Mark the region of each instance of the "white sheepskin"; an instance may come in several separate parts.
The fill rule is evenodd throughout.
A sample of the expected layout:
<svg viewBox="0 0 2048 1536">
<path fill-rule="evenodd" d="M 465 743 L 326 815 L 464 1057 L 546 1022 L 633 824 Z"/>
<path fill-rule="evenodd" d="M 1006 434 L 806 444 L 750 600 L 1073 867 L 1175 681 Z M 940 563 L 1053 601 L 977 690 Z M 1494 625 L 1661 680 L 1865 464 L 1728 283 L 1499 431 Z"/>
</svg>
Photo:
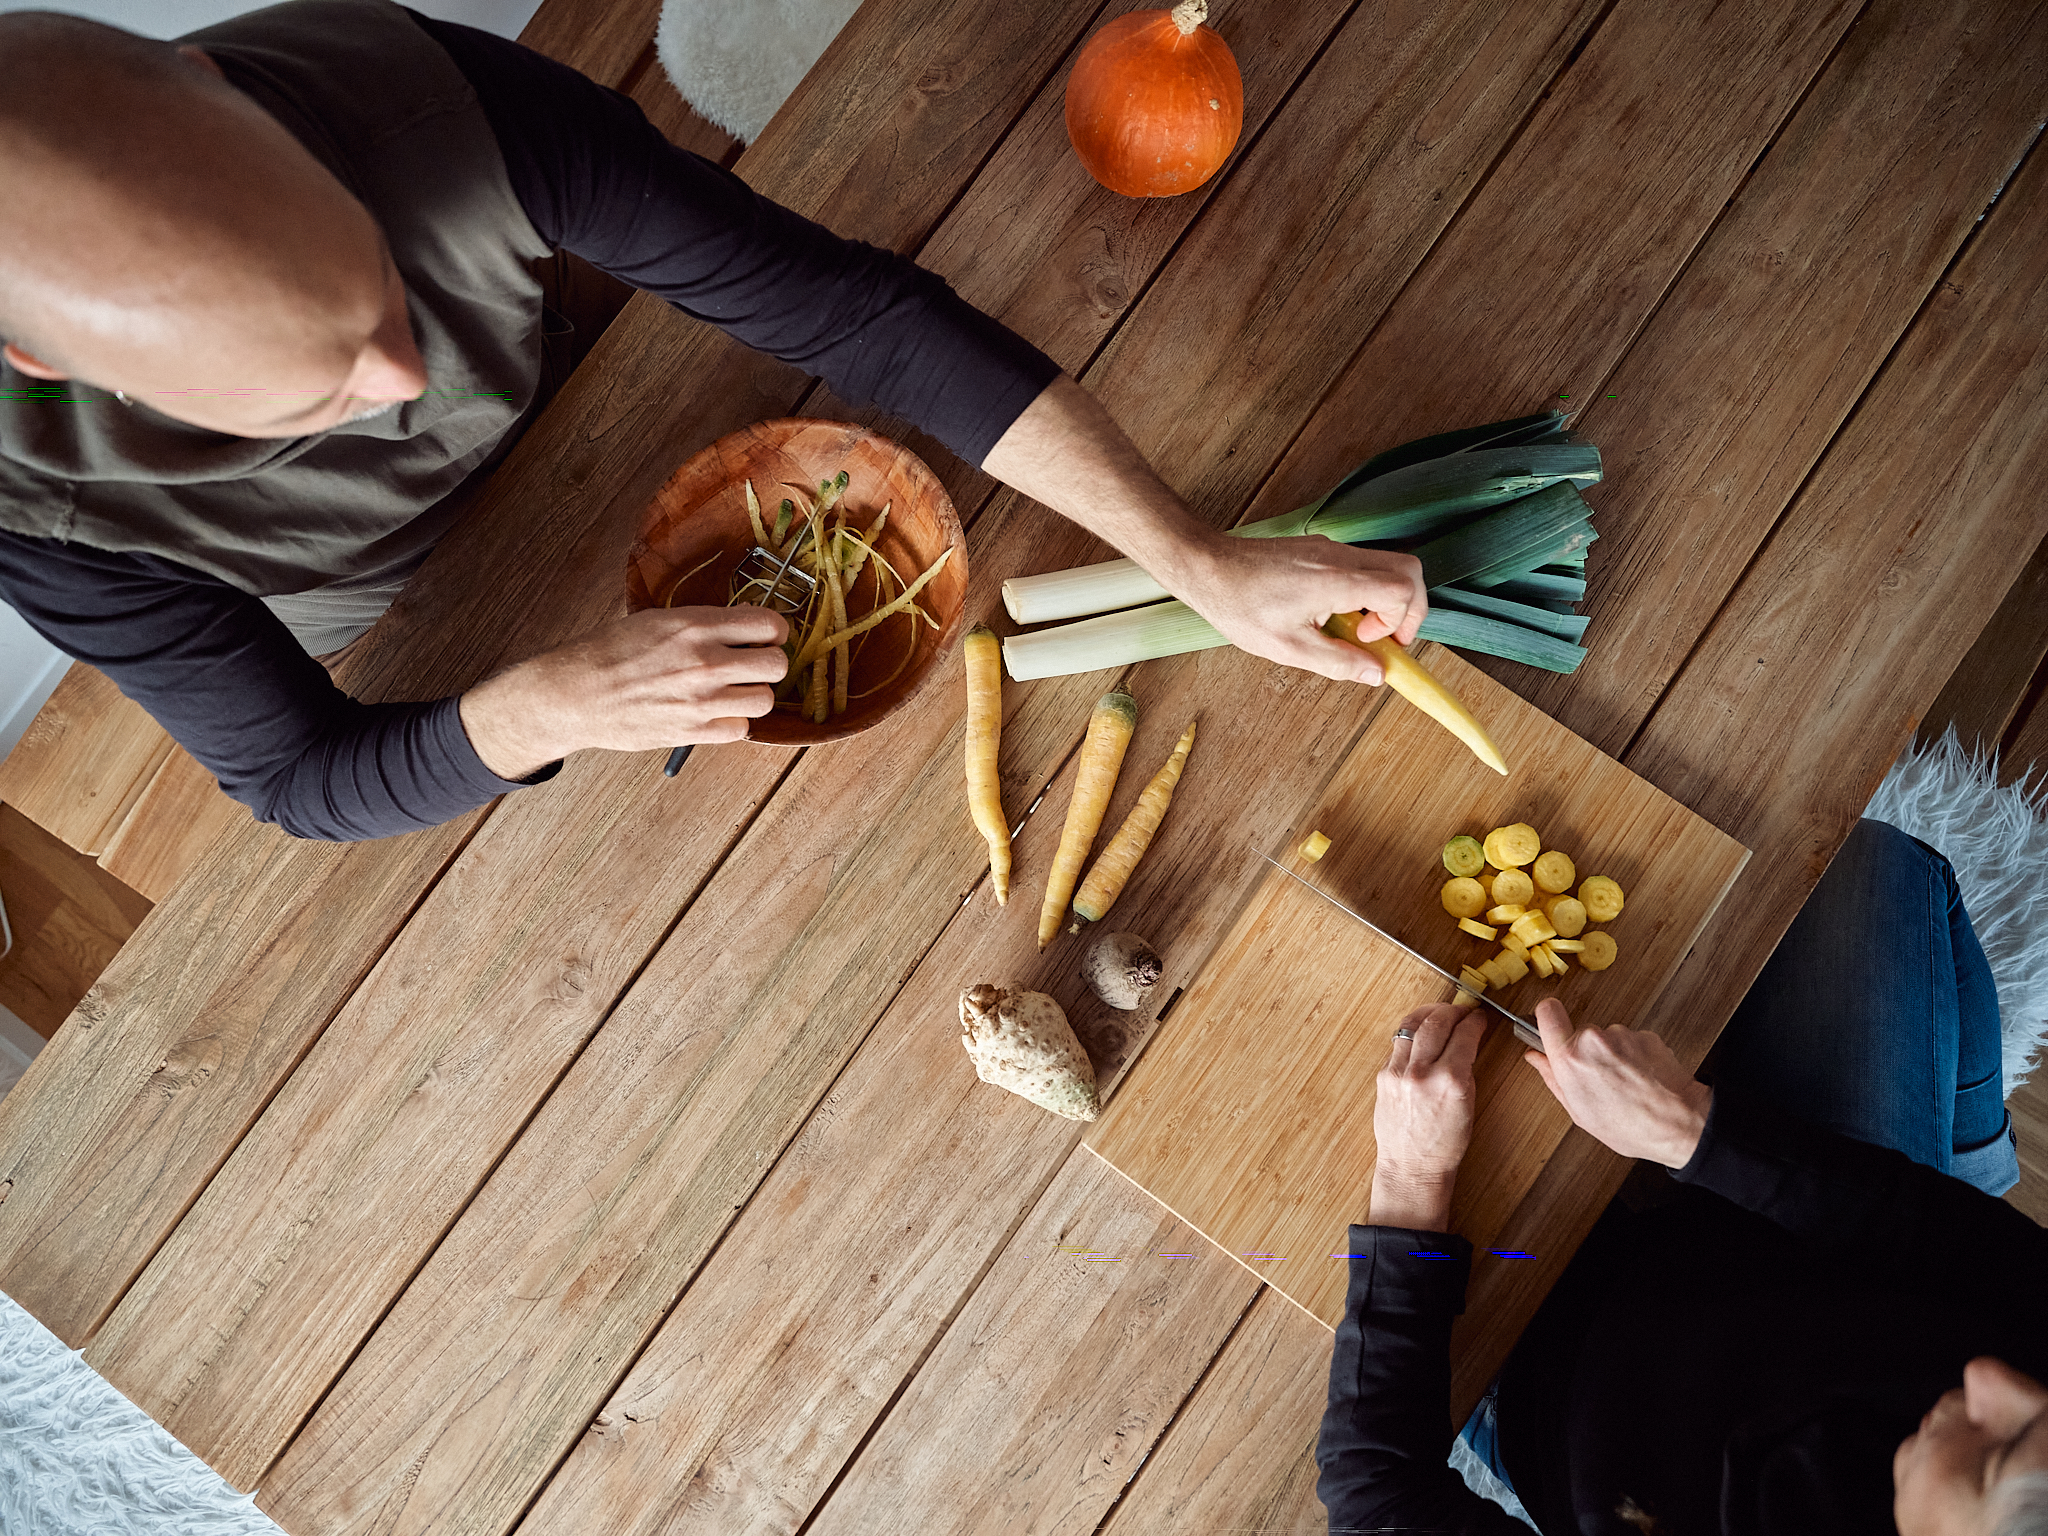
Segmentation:
<svg viewBox="0 0 2048 1536">
<path fill-rule="evenodd" d="M 0 1293 L 0 1532 L 39 1536 L 284 1536 L 280 1527 L 254 1507 L 254 1494 L 242 1495 L 99 1375 L 14 1301 Z"/>
<path fill-rule="evenodd" d="M 1954 867 L 1963 901 L 1994 977 L 2001 1016 L 2005 1097 L 2022 1085 L 2048 1033 L 2048 886 L 2039 873 L 2048 863 L 2048 783 L 2031 789 L 2032 770 L 2017 784 L 1999 787 L 1996 756 L 1964 751 L 1952 724 L 1939 743 L 1923 751 L 1912 742 L 1888 773 L 1863 815 L 1899 828 L 1942 852 Z"/>
<path fill-rule="evenodd" d="M 680 94 L 708 121 L 747 144 L 753 142 L 857 9 L 859 0 L 664 0 L 657 27 L 657 60 Z"/>
</svg>

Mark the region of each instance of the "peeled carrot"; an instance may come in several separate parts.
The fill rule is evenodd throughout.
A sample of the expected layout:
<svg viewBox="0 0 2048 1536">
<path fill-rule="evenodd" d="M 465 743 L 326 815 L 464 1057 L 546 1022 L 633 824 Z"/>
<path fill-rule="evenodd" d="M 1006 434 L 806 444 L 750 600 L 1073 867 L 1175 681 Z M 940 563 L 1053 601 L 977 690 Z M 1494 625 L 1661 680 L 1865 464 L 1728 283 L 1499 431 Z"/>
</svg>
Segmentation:
<svg viewBox="0 0 2048 1536">
<path fill-rule="evenodd" d="M 999 906 L 1006 903 L 1011 869 L 1010 836 L 1000 802 L 998 751 L 1002 717 L 1000 640 L 987 625 L 978 625 L 969 632 L 965 642 L 968 708 L 966 728 L 965 761 L 970 811 L 975 825 L 988 844 L 994 893 Z"/>
<path fill-rule="evenodd" d="M 1069 931 L 1078 931 L 1080 921 L 1099 921 L 1119 895 L 1140 857 L 1146 851 L 1166 812 L 1194 738 L 1196 725 L 1191 721 L 1168 760 L 1151 781 L 1108 846 L 1097 859 L 1072 903 L 1078 920 Z"/>
<path fill-rule="evenodd" d="M 1042 951 L 1055 936 L 1089 850 L 1106 811 L 1123 758 L 1135 728 L 1137 713 L 1136 699 L 1124 691 L 1105 693 L 1093 709 L 1079 759 L 1075 788 L 1049 878 L 1039 922 L 1038 948 Z"/>
</svg>

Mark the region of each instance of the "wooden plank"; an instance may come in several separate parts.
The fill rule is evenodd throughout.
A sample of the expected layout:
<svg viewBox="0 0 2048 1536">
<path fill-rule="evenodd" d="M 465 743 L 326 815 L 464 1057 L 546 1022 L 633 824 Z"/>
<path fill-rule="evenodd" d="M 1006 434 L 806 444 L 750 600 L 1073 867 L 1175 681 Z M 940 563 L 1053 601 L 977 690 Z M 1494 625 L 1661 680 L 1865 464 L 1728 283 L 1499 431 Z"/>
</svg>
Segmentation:
<svg viewBox="0 0 2048 1536">
<path fill-rule="evenodd" d="M 517 40 L 526 46 L 573 67 L 602 84 L 617 88 L 646 57 L 659 20 L 661 0 L 544 0 L 521 31 Z"/>
<path fill-rule="evenodd" d="M 1313 1454 L 1328 1403 L 1331 1341 L 1323 1325 L 1268 1286 L 1261 1288 L 1254 1302 L 1101 1528 L 1102 1536 L 1151 1536 L 1160 1532 L 1255 1532 L 1262 1536 L 1326 1536 L 1328 1514 L 1316 1496 L 1317 1468 Z M 1237 1259 L 1205 1243 L 1188 1245 L 1207 1269 L 1235 1270 Z"/>
<path fill-rule="evenodd" d="M 172 1228 L 487 810 L 403 838 L 345 846 L 304 843 L 255 822 L 217 842 L 187 889 L 161 905 L 80 1005 L 77 1028 L 63 1031 L 0 1106 L 0 1287 L 75 1348 L 82 1344 Z M 656 16 L 655 0 L 630 0 L 593 19 L 565 0 L 547 0 L 522 39 L 603 82 L 637 58 Z M 423 697 L 422 686 L 460 687 L 480 675 L 457 656 L 438 677 L 415 657 L 436 651 L 432 633 L 405 649 L 406 625 L 388 621 L 337 676 L 359 698 Z M 504 504 L 525 493 L 528 507 L 558 507 L 568 496 L 514 480 L 503 465 L 467 519 L 495 521 L 499 551 L 518 544 Z M 465 579 L 474 587 L 475 557 L 459 549 Z M 526 447 L 528 466 L 548 458 L 539 440 Z"/>
<path fill-rule="evenodd" d="M 2001 746 L 1999 776 L 2001 783 L 2010 785 L 2026 779 L 2037 790 L 2045 777 L 2034 770 L 2048 757 L 2048 709 L 2037 694 L 2025 715 L 2014 724 Z"/>
<path fill-rule="evenodd" d="M 1150 1256 L 1180 1250 L 1196 1236 L 1098 1160 L 1070 1156 L 1013 1241 L 977 1286 L 927 1362 L 806 1529 L 820 1536 L 1017 1532 L 1088 1531 L 1096 1528 L 1257 1292 L 1259 1282 L 1241 1274 L 1234 1284 L 1216 1267 Z"/>
<path fill-rule="evenodd" d="M 1590 365 L 1562 385 L 1577 400 L 1602 392 L 1587 414 L 1590 435 L 1604 446 L 1613 483 L 1596 491 L 1602 537 L 1593 554 L 1588 662 L 1568 680 L 1497 662 L 1482 664 L 1607 751 L 1622 752 L 1813 465 L 1852 410 L 2034 136 L 2048 82 L 2048 13 L 2024 4 L 1948 9 L 1875 4 L 1844 39 L 1841 51 L 1624 364 L 1610 374 Z M 1898 94 L 1911 81 L 1910 110 Z"/>
<path fill-rule="evenodd" d="M 1413 1007 L 1450 1000 L 1451 985 L 1292 878 L 1240 850 L 1231 864 L 1260 871 L 1258 893 L 1084 1143 L 1228 1253 L 1272 1256 L 1244 1261 L 1333 1332 L 1342 1319 L 1348 1280 L 1347 1233 L 1374 1172 L 1374 1089 L 1400 1018 Z M 1588 925 L 1617 939 L 1621 958 L 1600 974 L 1575 965 L 1559 981 L 1531 977 L 1487 995 L 1529 1020 L 1540 996 L 1557 997 L 1580 1027 L 1639 1026 L 1748 857 L 1739 844 L 1439 646 L 1423 646 L 1418 657 L 1482 719 L 1512 770 L 1503 778 L 1412 706 L 1382 711 L 1309 813 L 1288 834 L 1290 844 L 1318 828 L 1334 845 L 1319 864 L 1281 854 L 1300 877 L 1451 971 L 1500 951 L 1458 931 L 1439 903 L 1445 839 L 1524 821 L 1573 858 L 1582 877 L 1607 873 L 1629 894 L 1615 921 Z M 1451 1220 L 1484 1249 L 1570 1126 L 1570 1118 L 1522 1058 L 1528 1047 L 1494 1014 L 1476 1064 L 1480 1119 Z M 1474 1306 L 1491 1306 L 1490 1268 L 1475 1274 Z"/>
<path fill-rule="evenodd" d="M 141 707 L 122 695 L 110 679 L 93 667 L 73 663 L 0 767 L 0 798 L 80 853 L 99 855 L 173 747 L 172 739 Z"/>
<path fill-rule="evenodd" d="M 442 827 L 335 852 L 324 844 L 279 848 L 268 827 L 217 844 L 211 881 L 231 886 L 255 875 L 250 890 L 211 890 L 199 874 L 152 915 L 161 950 L 110 965 L 96 1009 L 134 1061 L 118 1072 L 67 1065 L 62 1093 L 45 1098 L 11 1092 L 0 1118 L 0 1175 L 16 1182 L 0 1220 L 0 1285 L 74 1346 L 107 1314 L 485 813 L 481 810 Z M 680 457 L 731 428 L 786 411 L 803 390 L 796 370 L 751 352 L 643 294 L 630 326 L 613 325 L 338 676 L 358 699 L 440 697 L 617 614 L 626 549 L 648 499 Z M 752 182 L 797 208 L 832 204 L 831 173 L 847 174 L 867 133 L 887 137 L 891 154 L 923 154 L 893 102 L 875 98 L 809 130 L 763 134 Z M 974 79 L 1041 78 L 1057 53 L 1039 15 L 996 28 L 961 6 L 948 25 Z M 1024 100 L 1022 85 L 953 102 L 928 92 L 920 125 L 944 137 L 929 163 L 968 174 Z M 191 1037 L 248 1071 L 200 1075 L 169 1116 L 135 1064 L 163 1061 Z M 300 991 L 271 978 L 317 936 L 322 952 Z M 189 1010 L 212 1005 L 216 988 L 237 993 L 226 1032 Z M 900 19 L 940 46 L 949 35 L 928 8 Z M 105 1172 L 131 1157 L 162 1174 L 107 1184 Z M 885 58 L 902 38 L 882 26 L 861 32 Z M 586 808 L 557 799 L 571 837 Z M 270 1008 L 243 1009 L 242 977 L 255 974 L 247 999 Z M 156 984 L 173 967 L 181 987 Z"/>
<path fill-rule="evenodd" d="M 536 1401 L 529 1413 L 547 1416 L 539 1424 L 509 1412 L 511 1404 L 497 1400 L 486 1420 L 466 1419 L 460 1435 L 444 1434 L 445 1415 L 438 1409 L 421 1413 L 423 1404 L 441 1400 L 423 1393 L 412 1373 L 420 1359 L 432 1357 L 449 1364 L 439 1345 L 422 1342 L 421 1329 L 436 1339 L 465 1340 L 448 1347 L 495 1352 L 500 1348 L 488 1329 L 480 1329 L 467 1310 L 476 1306 L 474 1278 L 451 1286 L 455 1251 L 469 1254 L 482 1234 L 506 1231 L 505 1224 L 478 1218 L 478 1238 L 466 1237 L 468 1216 L 428 1267 L 291 1450 L 263 1484 L 266 1505 L 292 1524 L 315 1528 L 334 1519 L 341 1500 L 350 1511 L 365 1507 L 373 1499 L 406 1499 L 415 1485 L 407 1468 L 424 1453 L 436 1461 L 435 1488 L 462 1488 L 461 1507 L 485 1530 L 497 1509 L 515 1508 L 530 1491 L 534 1463 L 546 1464 L 547 1454 L 539 1448 L 555 1435 L 566 1445 L 586 1417 L 570 1418 L 573 1401 L 553 1379 L 536 1370 L 534 1380 L 547 1379 L 547 1390 L 532 1389 Z M 629 1355 L 638 1340 L 626 1330 L 649 1323 L 636 1323 L 605 1258 L 604 1278 L 577 1282 L 571 1289 L 579 1297 L 606 1297 L 607 1304 L 594 1325 L 605 1329 L 603 1344 L 588 1343 L 556 1317 L 517 1346 L 522 1355 L 538 1350 L 546 1359 L 616 1359 L 622 1347 Z M 558 1178 L 564 1155 L 579 1163 L 592 1137 L 593 1116 L 610 1117 L 609 1089 L 576 1098 L 582 1110 L 555 1120 L 552 1110 L 581 1080 L 573 1072 L 531 1133 L 549 1137 L 550 1156 L 525 1159 L 516 1147 L 502 1172 L 532 1178 L 527 1168 L 535 1165 Z M 830 1071 L 844 1058 L 827 1054 L 838 1047 L 838 1031 L 853 1027 L 866 1028 L 873 1015 L 853 1013 L 856 1008 L 880 1009 L 888 994 L 831 998 L 834 1017 L 829 1025 L 813 1012 L 822 1003 L 812 980 L 802 993 L 782 997 L 776 1026 L 811 1013 L 809 1044 Z M 943 748 L 927 770 L 937 788 L 909 797 L 895 824 L 897 837 L 909 836 L 911 849 L 930 848 L 928 826 L 937 817 L 950 822 L 957 805 L 957 743 Z M 1070 744 L 1098 683 L 1086 680 L 1032 694 L 1031 705 L 1039 706 L 1043 694 L 1064 705 L 1047 717 L 1060 720 L 1050 761 L 1055 764 Z M 868 887 L 854 886 L 833 895 L 837 910 L 865 914 L 877 889 L 895 891 L 921 882 L 900 872 L 910 866 L 892 860 L 876 865 Z M 859 825 L 836 795 L 829 798 L 806 778 L 802 766 L 784 792 L 811 809 L 824 825 Z M 1063 545 L 1069 561 L 1084 553 L 1090 541 L 1066 524 L 1048 530 L 1034 518 L 1012 535 L 1036 553 Z M 641 983 L 652 987 L 657 972 L 685 961 L 670 959 L 671 951 L 687 955 L 685 945 L 710 944 L 700 955 L 721 954 L 728 941 L 715 928 L 707 939 L 701 926 L 688 918 Z M 923 879 L 932 879 L 932 868 L 959 866 L 962 879 L 971 880 L 981 861 L 981 850 L 971 837 L 957 835 L 945 864 L 937 865 L 927 852 L 914 863 Z M 731 1172 L 716 1169 L 730 1182 L 694 1191 L 693 1220 L 703 1222 L 702 1212 L 725 1209 L 718 1202 L 736 1189 L 743 1195 L 749 1183 L 734 1183 Z M 781 1124 L 782 1105 L 771 1106 L 776 1119 L 749 1127 L 747 1144 L 757 1149 L 778 1147 L 794 1127 Z M 791 974 L 828 978 L 850 962 L 844 950 L 825 949 L 798 968 L 791 961 Z M 641 1253 L 647 1241 L 621 1214 L 618 1230 L 600 1234 L 613 1253 Z M 676 1235 L 682 1256 L 663 1255 L 670 1262 L 688 1262 L 689 1245 L 715 1240 L 715 1229 Z M 647 1285 L 655 1296 L 681 1283 L 687 1266 L 674 1278 L 658 1273 L 650 1280 L 635 1276 L 634 1285 Z M 691 1157 L 719 1131 L 697 1128 L 681 1143 Z M 621 1030 L 632 1006 L 629 1002 L 598 1037 L 600 1047 Z M 1493 131 L 1506 132 L 1517 118 L 1511 103 L 1503 103 Z M 894 913 L 906 936 L 929 932 L 914 921 L 914 913 Z M 716 880 L 699 909 L 716 913 L 723 896 Z M 691 1187 L 673 1172 L 652 1186 L 665 1192 Z M 1488 152 L 1477 140 L 1460 142 L 1457 152 L 1484 160 Z M 1016 521 L 1021 511 L 1013 501 L 1000 504 L 993 514 Z M 419 1313 L 408 1306 L 415 1295 L 424 1296 L 431 1285 L 442 1299 L 422 1300 Z M 391 1429 L 363 1444 L 365 1423 Z M 916 963 L 918 945 L 905 949 L 898 963 L 906 967 Z M 719 878 L 738 869 L 748 856 L 745 846 Z M 877 962 L 873 968 L 894 986 L 901 971 L 891 972 Z M 722 1100 L 714 1095 L 704 1112 L 726 1113 Z M 981 588 L 983 608 L 993 608 L 993 587 Z M 850 784 L 863 777 L 842 767 L 837 775 Z M 749 1049 L 770 1052 L 775 1049 L 771 1036 Z M 1540 87 L 1540 76 L 1523 87 L 1529 100 Z M 491 1196 L 489 1186 L 472 1212 L 484 1211 Z M 523 1262 L 510 1265 L 507 1272 L 532 1273 L 530 1266 Z M 669 999 L 662 1006 L 669 1015 L 686 1005 Z M 977 549 L 986 549 L 983 527 L 976 525 Z M 842 919 L 848 934 L 860 931 L 857 920 Z M 709 999 L 688 1005 L 693 1014 L 713 1004 Z M 1456 69 L 1463 62 L 1451 54 L 1442 67 Z M 454 1308 L 452 1315 L 434 1316 L 433 1308 Z M 467 1379 L 464 1370 L 450 1371 L 450 1380 Z M 744 1019 L 727 1026 L 738 1038 Z M 998 569 L 1016 569 L 1010 560 L 1001 560 Z M 989 534 L 1000 540 L 999 524 L 990 526 Z M 832 1464 L 824 1465 L 823 1481 L 829 1481 Z M 595 1145 L 616 1147 L 616 1143 L 599 1138 Z M 526 1308 L 518 1308 L 523 1331 Z M 941 889 L 959 887 L 940 879 Z M 475 1369 L 490 1369 L 480 1358 Z M 529 1192 L 518 1197 L 522 1201 L 536 1197 Z M 1015 772 L 1006 765 L 1006 780 Z"/>
<path fill-rule="evenodd" d="M 88 1345 L 86 1361 L 237 1487 L 251 1488 L 591 1034 L 674 917 L 675 893 L 695 890 L 775 784 L 792 750 L 744 746 L 706 752 L 683 782 L 663 778 L 655 754 L 588 754 L 568 763 L 554 788 L 588 807 L 576 838 L 564 837 L 556 801 L 524 795 L 503 806 L 421 905 Z M 678 817 L 688 804 L 717 810 Z"/>
<path fill-rule="evenodd" d="M 185 883 L 142 924 L 19 1084 L 0 1103 L 0 1288 L 74 1348 L 84 1343 L 397 929 L 481 812 L 442 827 L 376 843 L 314 845 L 253 822 L 216 842 Z"/>
<path fill-rule="evenodd" d="M 2002 603 L 1927 711 L 1916 736 L 1923 746 L 1933 745 L 1954 724 L 1964 750 L 1990 750 L 2001 743 L 2030 697 L 2042 691 L 2035 685 L 2048 658 L 2048 541 L 2044 541 L 2014 580 Z M 2020 759 L 2008 751 L 2002 758 L 2004 765 L 2021 773 L 2034 758 Z"/>
<path fill-rule="evenodd" d="M 107 874 L 10 805 L 0 804 L 0 897 L 4 897 L 14 947 L 0 961 L 0 1002 L 46 1040 L 51 1038 L 150 909 L 151 903 Z"/>
<path fill-rule="evenodd" d="M 221 791 L 217 780 L 180 747 L 174 746 L 98 859 L 102 868 L 152 902 L 161 902 L 210 845 L 232 827 L 254 824 L 250 810 Z"/>
</svg>

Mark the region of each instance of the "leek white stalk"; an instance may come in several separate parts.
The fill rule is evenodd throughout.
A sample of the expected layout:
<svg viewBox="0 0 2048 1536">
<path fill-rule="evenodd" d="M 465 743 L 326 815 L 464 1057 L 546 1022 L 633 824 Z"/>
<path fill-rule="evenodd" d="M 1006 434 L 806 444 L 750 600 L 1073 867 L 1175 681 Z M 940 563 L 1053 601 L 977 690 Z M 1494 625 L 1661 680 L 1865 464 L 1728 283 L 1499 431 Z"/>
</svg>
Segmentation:
<svg viewBox="0 0 2048 1536">
<path fill-rule="evenodd" d="M 1100 616 L 1038 632 L 1003 638 L 1003 660 L 1011 678 L 1020 681 L 1120 667 L 1141 661 L 1226 645 L 1228 639 L 1185 603 L 1175 600 Z"/>
<path fill-rule="evenodd" d="M 1013 680 L 1020 681 L 1126 667 L 1134 663 L 1226 645 L 1226 637 L 1181 601 L 1172 600 L 1003 639 L 1003 662 Z M 1498 656 L 1566 675 L 1575 671 L 1587 652 L 1579 644 L 1505 620 L 1433 606 L 1419 629 L 1418 638 Z"/>
</svg>

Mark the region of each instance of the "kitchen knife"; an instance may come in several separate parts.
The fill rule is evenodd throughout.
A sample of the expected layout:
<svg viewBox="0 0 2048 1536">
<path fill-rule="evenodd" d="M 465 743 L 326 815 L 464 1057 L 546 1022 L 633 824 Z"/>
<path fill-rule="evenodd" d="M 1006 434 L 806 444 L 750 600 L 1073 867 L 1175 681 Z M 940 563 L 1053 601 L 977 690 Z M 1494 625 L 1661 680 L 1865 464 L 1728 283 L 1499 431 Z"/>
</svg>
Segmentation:
<svg viewBox="0 0 2048 1536">
<path fill-rule="evenodd" d="M 1461 979 L 1400 941 L 1365 917 L 1269 855 L 1259 852 L 1261 858 L 1353 918 L 1384 939 L 1462 990 L 1468 990 Z M 1476 994 L 1480 1003 L 1507 1018 L 1513 1026 L 1518 1039 L 1539 1051 L 1543 1050 L 1540 1034 L 1535 1026 L 1483 994 Z"/>
</svg>

